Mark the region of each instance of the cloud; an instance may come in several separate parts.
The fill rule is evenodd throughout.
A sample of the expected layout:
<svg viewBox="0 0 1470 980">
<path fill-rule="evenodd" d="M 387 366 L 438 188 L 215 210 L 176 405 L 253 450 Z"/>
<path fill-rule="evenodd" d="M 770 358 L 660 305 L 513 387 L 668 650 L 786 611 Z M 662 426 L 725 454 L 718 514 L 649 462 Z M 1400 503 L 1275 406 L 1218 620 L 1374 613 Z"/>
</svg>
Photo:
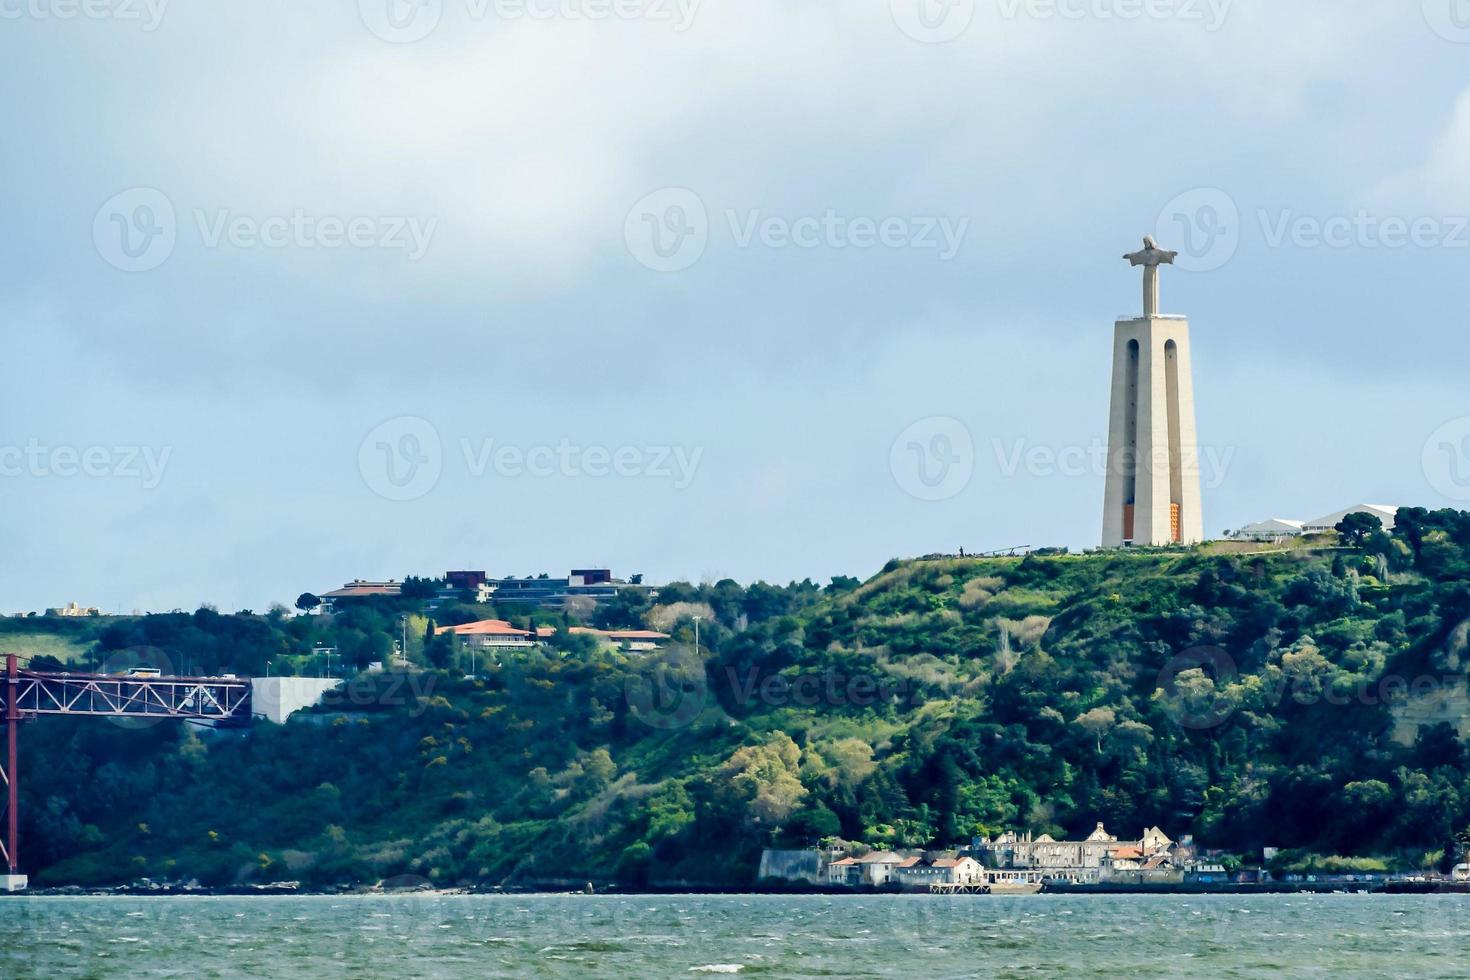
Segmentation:
<svg viewBox="0 0 1470 980">
<path fill-rule="evenodd" d="M 1470 215 L 1470 87 L 1456 98 L 1451 116 L 1443 127 L 1428 143 L 1422 163 L 1388 179 L 1372 193 L 1375 200 L 1395 206 L 1428 209 L 1441 214 Z"/>
</svg>

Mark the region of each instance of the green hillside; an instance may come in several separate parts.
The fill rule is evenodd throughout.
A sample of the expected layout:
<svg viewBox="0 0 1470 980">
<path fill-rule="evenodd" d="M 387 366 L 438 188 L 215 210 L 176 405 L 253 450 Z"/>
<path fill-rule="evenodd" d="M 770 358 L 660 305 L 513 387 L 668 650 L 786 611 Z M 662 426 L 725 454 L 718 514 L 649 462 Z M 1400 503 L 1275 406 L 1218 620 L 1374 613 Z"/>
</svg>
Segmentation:
<svg viewBox="0 0 1470 980">
<path fill-rule="evenodd" d="M 1406 510 L 1392 536 L 1365 528 L 1348 547 L 1331 538 L 1267 554 L 1236 548 L 895 562 L 867 583 L 666 586 L 653 607 L 630 600 L 597 610 L 598 625 L 667 625 L 677 645 L 655 656 L 614 653 L 560 630 L 555 645 L 467 673 L 464 651 L 414 635 L 408 652 L 427 669 L 358 679 L 331 706 L 243 735 L 47 718 L 27 726 L 23 745 L 25 862 L 39 884 L 121 882 L 142 876 L 216 884 L 290 879 L 320 886 L 413 874 L 443 885 L 574 880 L 751 884 L 760 848 L 840 838 L 880 846 L 950 845 L 1010 828 L 1074 835 L 1101 821 L 1125 836 L 1152 825 L 1248 856 L 1267 844 L 1305 855 L 1374 857 L 1409 868 L 1435 859 L 1470 822 L 1470 793 L 1459 711 L 1395 726 L 1415 706 L 1463 704 L 1470 624 L 1470 514 Z M 264 661 L 304 668 L 313 644 L 337 644 L 349 664 L 379 657 L 419 599 L 325 616 L 178 614 L 116 622 L 96 639 L 96 658 L 145 648 L 202 668 L 260 672 Z M 459 606 L 434 613 L 439 622 L 467 621 L 494 610 Z M 702 615 L 700 653 L 692 652 L 692 615 Z"/>
</svg>

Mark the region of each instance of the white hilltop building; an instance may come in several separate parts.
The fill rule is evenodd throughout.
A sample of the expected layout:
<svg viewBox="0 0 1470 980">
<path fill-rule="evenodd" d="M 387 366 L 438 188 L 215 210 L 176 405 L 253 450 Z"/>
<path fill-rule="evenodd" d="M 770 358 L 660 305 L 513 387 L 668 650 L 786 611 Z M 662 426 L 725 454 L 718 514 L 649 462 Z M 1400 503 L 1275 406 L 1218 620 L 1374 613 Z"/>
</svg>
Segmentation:
<svg viewBox="0 0 1470 980">
<path fill-rule="evenodd" d="M 1332 532 L 1348 515 L 1360 513 L 1378 517 L 1386 531 L 1391 531 L 1395 525 L 1398 506 L 1392 505 L 1360 504 L 1308 521 L 1299 521 L 1283 518 L 1275 518 L 1247 525 L 1228 534 L 1231 539 L 1261 542 L 1278 542 L 1307 535 Z"/>
<path fill-rule="evenodd" d="M 1392 530 L 1396 522 L 1396 517 L 1399 507 L 1394 505 L 1361 504 L 1305 523 L 1304 531 L 1308 534 L 1322 533 L 1334 530 L 1338 524 L 1350 514 L 1361 513 L 1368 514 L 1379 518 L 1385 530 Z"/>
<path fill-rule="evenodd" d="M 1229 537 L 1241 540 L 1261 542 L 1275 542 L 1301 536 L 1304 532 L 1304 522 L 1280 518 L 1273 518 L 1268 520 L 1251 524 L 1232 532 Z"/>
</svg>

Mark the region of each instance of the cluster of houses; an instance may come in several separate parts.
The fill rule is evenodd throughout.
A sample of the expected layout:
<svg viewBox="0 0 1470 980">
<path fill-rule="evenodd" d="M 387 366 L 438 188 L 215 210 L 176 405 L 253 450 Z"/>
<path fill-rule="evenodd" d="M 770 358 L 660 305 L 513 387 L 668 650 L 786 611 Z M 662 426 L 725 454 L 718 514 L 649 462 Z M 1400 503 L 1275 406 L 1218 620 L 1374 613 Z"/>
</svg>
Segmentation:
<svg viewBox="0 0 1470 980">
<path fill-rule="evenodd" d="M 1218 862 L 1201 859 L 1190 838 L 1175 843 L 1157 827 L 1151 827 L 1135 840 L 1118 840 L 1101 823 L 1082 841 L 1055 840 L 1051 835 L 1008 832 L 993 838 L 980 838 L 956 852 L 873 851 L 861 854 L 838 852 L 767 852 L 762 861 L 762 876 L 817 885 L 858 888 L 896 888 L 906 891 L 934 891 L 936 886 L 1039 886 L 1045 883 L 1154 885 L 1193 883 L 1224 883 L 1230 876 Z"/>
<path fill-rule="evenodd" d="M 982 838 L 974 842 L 973 850 L 986 865 L 1000 869 L 1014 870 L 1035 876 L 1036 880 L 1061 880 L 1075 883 L 1122 882 L 1134 883 L 1183 881 L 1186 871 L 1197 870 L 1192 841 L 1177 844 L 1157 827 L 1148 828 L 1138 840 L 1121 841 L 1109 833 L 1100 821 L 1092 833 L 1081 841 L 1057 841 L 1049 835 L 1008 832 L 993 839 Z"/>
<path fill-rule="evenodd" d="M 873 852 L 861 857 L 848 856 L 829 862 L 827 866 L 827 884 L 850 887 L 881 887 L 894 883 L 906 890 L 927 891 L 935 884 L 971 884 L 980 882 L 985 869 L 971 856 L 947 856 L 903 855 L 893 852 Z"/>
<path fill-rule="evenodd" d="M 617 578 L 610 569 L 573 569 L 564 577 L 539 576 L 495 578 L 482 570 L 447 571 L 443 578 L 443 586 L 429 603 L 430 607 L 466 598 L 476 603 L 532 609 L 549 609 L 560 610 L 613 598 L 625 590 L 652 591 L 637 574 L 630 581 Z M 358 579 L 318 597 L 327 608 L 356 600 L 400 597 L 404 584 L 396 580 L 374 581 Z"/>
</svg>

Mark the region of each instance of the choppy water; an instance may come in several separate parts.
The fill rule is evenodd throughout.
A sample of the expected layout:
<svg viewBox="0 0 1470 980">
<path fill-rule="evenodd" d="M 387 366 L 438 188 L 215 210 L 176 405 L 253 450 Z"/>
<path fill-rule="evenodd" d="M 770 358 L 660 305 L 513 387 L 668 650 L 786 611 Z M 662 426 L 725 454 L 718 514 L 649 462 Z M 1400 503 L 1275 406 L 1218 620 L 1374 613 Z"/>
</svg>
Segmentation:
<svg viewBox="0 0 1470 980">
<path fill-rule="evenodd" d="M 1127 976 L 1131 977 L 1358 976 L 1470 977 L 1470 898 L 1331 895 L 1240 897 L 1069 896 L 999 897 L 536 897 L 464 896 L 192 898 L 11 898 L 0 900 L 0 977 L 107 976 L 336 978 L 374 976 L 481 977 L 656 977 L 728 975 L 768 977 L 857 976 L 925 980 L 948 977 Z"/>
</svg>

